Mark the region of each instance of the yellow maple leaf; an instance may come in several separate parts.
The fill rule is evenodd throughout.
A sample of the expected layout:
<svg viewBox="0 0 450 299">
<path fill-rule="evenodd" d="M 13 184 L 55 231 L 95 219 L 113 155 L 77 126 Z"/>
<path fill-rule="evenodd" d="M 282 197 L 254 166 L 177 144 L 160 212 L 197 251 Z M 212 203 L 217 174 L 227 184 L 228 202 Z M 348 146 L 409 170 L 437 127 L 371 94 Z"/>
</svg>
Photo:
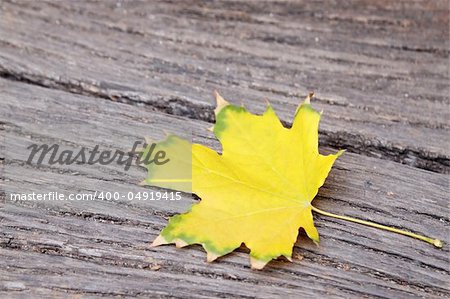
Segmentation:
<svg viewBox="0 0 450 299">
<path fill-rule="evenodd" d="M 149 175 L 144 182 L 150 185 L 190 192 L 191 185 L 187 184 L 188 176 L 192 175 L 192 192 L 202 198 L 200 202 L 192 206 L 189 212 L 171 217 L 168 224 L 154 241 L 153 246 L 174 243 L 180 248 L 192 244 L 201 244 L 207 253 L 207 261 L 212 261 L 231 252 L 243 244 L 250 249 L 251 264 L 252 268 L 261 269 L 272 259 L 283 256 L 291 260 L 293 246 L 296 241 L 299 228 L 303 228 L 314 242 L 319 243 L 319 236 L 313 222 L 312 210 L 326 216 L 362 224 L 402 234 L 428 242 L 438 247 L 442 247 L 442 241 L 406 231 L 350 217 L 337 215 L 315 208 L 310 204 L 323 184 L 334 162 L 344 151 L 325 156 L 318 152 L 318 128 L 321 114 L 312 108 L 310 102 L 311 94 L 298 106 L 291 129 L 284 127 L 269 104 L 263 115 L 254 115 L 242 107 L 231 105 L 216 93 L 217 105 L 215 110 L 216 122 L 212 130 L 222 145 L 222 154 L 200 144 L 193 144 L 172 135 L 156 145 L 157 149 L 164 151 L 174 158 L 175 164 L 169 164 L 164 167 L 148 164 Z"/>
<path fill-rule="evenodd" d="M 311 210 L 311 202 L 324 182 L 335 160 L 342 152 L 332 155 L 325 156 L 318 153 L 318 129 L 320 114 L 312 108 L 308 97 L 297 109 L 292 128 L 288 129 L 283 126 L 270 105 L 263 115 L 253 115 L 244 108 L 231 105 L 217 94 L 216 123 L 213 130 L 222 145 L 222 155 L 200 144 L 192 144 L 192 191 L 202 199 L 200 203 L 194 204 L 189 212 L 172 217 L 153 245 L 172 243 L 182 246 L 196 243 L 202 245 L 207 252 L 207 260 L 211 261 L 230 252 L 244 244 L 250 249 L 252 267 L 260 269 L 271 260 L 282 255 L 290 259 L 299 228 L 303 228 L 312 240 L 319 242 L 318 232 L 314 226 Z M 163 186 L 157 182 L 146 180 L 149 184 Z M 149 171 L 155 173 L 156 167 L 150 166 Z"/>
</svg>

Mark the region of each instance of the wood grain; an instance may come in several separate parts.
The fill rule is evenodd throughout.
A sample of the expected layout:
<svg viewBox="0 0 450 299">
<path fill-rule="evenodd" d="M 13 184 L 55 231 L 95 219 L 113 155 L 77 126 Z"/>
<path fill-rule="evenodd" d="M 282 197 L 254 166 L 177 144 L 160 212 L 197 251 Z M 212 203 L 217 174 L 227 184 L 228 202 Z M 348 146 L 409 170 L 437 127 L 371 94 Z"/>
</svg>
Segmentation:
<svg viewBox="0 0 450 299">
<path fill-rule="evenodd" d="M 150 248 L 149 243 L 164 226 L 169 216 L 185 211 L 194 199 L 184 195 L 180 202 L 95 201 L 91 202 L 31 202 L 11 203 L 5 198 L 5 206 L 0 210 L 1 226 L 0 292 L 9 297 L 105 296 L 146 297 L 152 295 L 167 297 L 296 297 L 300 296 L 413 298 L 418 297 L 438 298 L 450 295 L 448 284 L 448 245 L 440 250 L 419 241 L 385 232 L 319 216 L 314 218 L 322 239 L 320 247 L 315 246 L 301 230 L 294 252 L 294 262 L 274 261 L 262 272 L 249 269 L 249 259 L 245 247 L 211 264 L 205 263 L 205 252 L 197 245 L 182 250 L 171 246 Z M 151 110 L 147 106 L 141 107 L 63 92 L 7 80 L 0 80 L 0 88 L 3 98 L 0 104 L 6 146 L 14 151 L 5 150 L 4 167 L 7 180 L 2 181 L 3 190 L 21 192 L 59 191 L 65 194 L 100 191 L 135 192 L 146 190 L 136 184 L 146 176 L 143 169 L 132 167 L 127 173 L 118 165 L 99 166 L 95 165 L 46 166 L 26 165 L 27 144 L 43 142 L 65 144 L 70 148 L 100 144 L 105 148 L 127 148 L 136 139 L 146 135 L 157 138 L 164 128 L 171 130 L 192 128 L 194 140 L 220 150 L 219 145 L 207 129 L 210 123 L 186 119 Z M 448 177 L 393 162 L 346 152 L 337 163 L 315 201 L 317 206 L 329 211 L 379 222 L 437 237 L 449 243 Z M 50 129 L 51 122 L 64 129 Z M 72 133 L 61 121 L 74 128 Z M 92 134 L 78 134 L 82 131 Z"/>
<path fill-rule="evenodd" d="M 449 36 L 448 1 L 151 1 L 6 1 L 0 1 L 0 165 L 0 297 L 11 298 L 123 297 L 232 298 L 450 298 L 449 229 L 450 206 L 448 201 L 450 164 L 448 40 Z M 248 252 L 245 246 L 209 265 L 200 245 L 177 250 L 173 245 L 150 249 L 149 245 L 173 214 L 185 212 L 196 199 L 184 193 L 181 201 L 120 201 L 9 202 L 10 192 L 29 192 L 93 193 L 97 191 L 136 192 L 161 190 L 137 185 L 146 176 L 145 169 L 135 166 L 126 172 L 121 165 L 27 165 L 28 146 L 34 143 L 60 144 L 64 148 L 76 150 L 81 147 L 126 150 L 145 136 L 160 140 L 166 132 L 191 133 L 193 140 L 220 151 L 220 145 L 208 129 L 214 120 L 212 91 L 216 89 L 233 103 L 242 103 L 253 112 L 262 112 L 268 99 L 285 125 L 289 126 L 297 104 L 311 90 L 316 91 L 315 107 L 324 110 L 320 131 L 321 153 L 343 148 L 348 150 L 336 163 L 314 202 L 317 207 L 331 212 L 365 219 L 442 239 L 446 244 L 442 249 L 402 236 L 316 215 L 314 219 L 321 237 L 320 247 L 315 246 L 300 229 L 292 263 L 281 259 L 272 262 L 262 271 L 250 270 Z"/>
<path fill-rule="evenodd" d="M 343 4 L 324 2 L 264 2 L 263 6 L 255 2 L 154 2 L 150 5 L 144 2 L 53 2 L 3 1 L 0 25 L 0 73 L 4 77 L 77 93 L 89 94 L 117 101 L 149 105 L 165 112 L 213 122 L 211 91 L 218 89 L 230 100 L 243 103 L 255 111 L 262 111 L 266 99 L 270 100 L 284 121 L 288 123 L 300 99 L 313 89 L 317 95 L 316 103 L 327 115 L 321 128 L 323 146 L 346 147 L 349 151 L 391 160 L 438 172 L 449 173 L 449 118 L 448 27 L 448 4 L 444 1 L 415 1 L 384 1 L 382 5 L 368 1 L 356 1 Z"/>
</svg>

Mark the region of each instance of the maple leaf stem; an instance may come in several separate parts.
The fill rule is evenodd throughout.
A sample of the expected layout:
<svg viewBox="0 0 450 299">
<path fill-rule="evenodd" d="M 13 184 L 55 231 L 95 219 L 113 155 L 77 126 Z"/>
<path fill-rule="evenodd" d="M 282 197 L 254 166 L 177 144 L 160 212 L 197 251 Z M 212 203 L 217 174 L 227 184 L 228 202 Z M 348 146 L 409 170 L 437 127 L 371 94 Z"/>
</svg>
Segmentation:
<svg viewBox="0 0 450 299">
<path fill-rule="evenodd" d="M 358 219 L 346 216 L 339 215 L 327 212 L 319 209 L 311 205 L 312 210 L 322 215 L 334 218 L 348 221 L 380 229 L 393 232 L 411 237 L 417 239 L 424 241 L 433 245 L 438 248 L 442 248 L 443 244 L 442 240 L 431 238 L 417 234 L 407 231 L 391 227 L 383 225 L 368 221 Z"/>
</svg>

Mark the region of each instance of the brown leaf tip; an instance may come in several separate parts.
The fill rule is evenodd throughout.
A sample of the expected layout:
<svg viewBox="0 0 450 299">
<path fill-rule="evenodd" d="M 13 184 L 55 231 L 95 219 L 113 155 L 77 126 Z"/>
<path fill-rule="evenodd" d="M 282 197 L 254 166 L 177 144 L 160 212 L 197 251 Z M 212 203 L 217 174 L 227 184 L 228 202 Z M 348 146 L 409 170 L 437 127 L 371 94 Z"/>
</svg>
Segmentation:
<svg viewBox="0 0 450 299">
<path fill-rule="evenodd" d="M 266 261 L 262 261 L 252 257 L 250 258 L 251 264 L 251 268 L 255 270 L 259 270 L 263 269 L 268 262 Z"/>
<path fill-rule="evenodd" d="M 311 92 L 305 97 L 304 102 L 306 104 L 310 104 L 310 101 L 314 95 L 314 92 Z"/>
<path fill-rule="evenodd" d="M 156 246 L 168 244 L 168 243 L 165 239 L 165 238 L 160 235 L 152 242 L 153 243 L 149 246 L 153 247 L 157 247 Z"/>
</svg>

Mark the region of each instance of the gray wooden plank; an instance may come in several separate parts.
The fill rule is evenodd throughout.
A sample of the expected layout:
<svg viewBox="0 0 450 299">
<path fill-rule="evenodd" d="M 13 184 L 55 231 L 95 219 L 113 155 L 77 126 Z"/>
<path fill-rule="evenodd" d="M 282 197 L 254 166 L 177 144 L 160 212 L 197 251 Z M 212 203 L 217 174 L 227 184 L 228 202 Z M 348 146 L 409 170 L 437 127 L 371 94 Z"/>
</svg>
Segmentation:
<svg viewBox="0 0 450 299">
<path fill-rule="evenodd" d="M 350 151 L 399 162 L 437 172 L 448 173 L 450 168 L 448 111 L 448 4 L 444 1 L 391 1 L 381 4 L 358 0 L 347 4 L 316 2 L 265 2 L 263 6 L 255 2 L 155 2 L 150 5 L 143 2 L 129 2 L 117 4 L 113 2 L 47 2 L 5 1 L 1 3 L 0 36 L 0 74 L 5 77 L 77 93 L 89 94 L 117 101 L 148 105 L 165 112 L 208 121 L 213 121 L 211 90 L 217 89 L 231 99 L 243 102 L 255 111 L 260 111 L 269 98 L 284 121 L 288 123 L 300 98 L 312 89 L 317 92 L 316 106 L 326 112 L 321 131 L 323 145 L 346 148 Z"/>
<path fill-rule="evenodd" d="M 205 261 L 205 254 L 199 245 L 177 250 L 174 246 L 150 248 L 149 241 L 156 237 L 171 215 L 185 211 L 194 200 L 186 195 L 178 202 L 68 202 L 54 204 L 46 202 L 13 204 L 6 201 L 0 211 L 1 226 L 0 241 L 0 293 L 13 297 L 81 295 L 89 297 L 109 296 L 146 297 L 152 295 L 164 297 L 278 297 L 309 296 L 358 298 L 362 297 L 401 298 L 427 297 L 438 298 L 449 296 L 449 246 L 439 250 L 428 244 L 398 235 L 315 215 L 315 221 L 321 236 L 321 245 L 317 248 L 301 231 L 294 252 L 294 263 L 281 260 L 271 262 L 264 271 L 251 271 L 245 247 L 208 265 Z M 2 183 L 3 190 L 31 191 L 56 190 L 63 192 L 92 192 L 96 190 L 115 190 L 122 192 L 154 189 L 136 186 L 146 172 L 136 166 L 126 172 L 118 165 L 88 167 L 84 165 L 38 167 L 26 164 L 26 146 L 34 142 L 64 143 L 69 147 L 92 146 L 97 143 L 106 148 L 128 148 L 132 141 L 143 136 L 161 137 L 164 130 L 192 129 L 194 141 L 219 149 L 219 145 L 208 130 L 210 123 L 153 111 L 151 106 L 131 105 L 49 89 L 14 81 L 0 79 L 0 115 L 5 139 L 14 151 L 3 149 L 4 176 Z M 449 238 L 448 176 L 358 154 L 345 153 L 338 161 L 315 201 L 318 207 L 329 211 L 370 220 L 441 238 L 448 244 Z M 76 127 L 73 131 L 67 129 L 67 124 Z"/>
</svg>

